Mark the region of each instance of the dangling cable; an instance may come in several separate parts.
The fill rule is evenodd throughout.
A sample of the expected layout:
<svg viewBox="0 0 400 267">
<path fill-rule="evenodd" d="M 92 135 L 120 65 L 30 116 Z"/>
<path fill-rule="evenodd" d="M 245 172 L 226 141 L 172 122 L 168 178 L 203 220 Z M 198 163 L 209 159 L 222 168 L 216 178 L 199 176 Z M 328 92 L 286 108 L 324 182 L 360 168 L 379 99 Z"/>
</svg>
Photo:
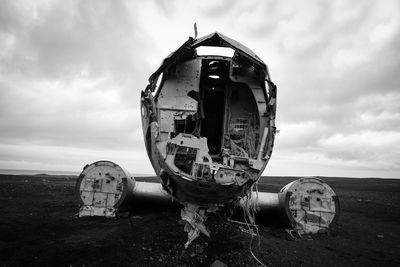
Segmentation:
<svg viewBox="0 0 400 267">
<path fill-rule="evenodd" d="M 255 255 L 252 250 L 253 234 L 251 234 L 252 233 L 252 228 L 251 230 L 250 225 L 247 220 L 246 218 L 246 214 L 244 211 L 243 215 L 245 216 L 243 216 L 247 226 L 250 233 L 251 235 L 251 238 L 249 246 L 249 250 L 253 258 L 261 265 L 265 267 L 267 267 L 267 265 L 266 265 L 258 259 Z M 259 248 L 260 246 L 260 240 L 258 228 L 256 224 L 254 223 L 252 224 L 250 224 L 256 228 L 257 236 L 257 237 L 259 241 Z"/>
</svg>

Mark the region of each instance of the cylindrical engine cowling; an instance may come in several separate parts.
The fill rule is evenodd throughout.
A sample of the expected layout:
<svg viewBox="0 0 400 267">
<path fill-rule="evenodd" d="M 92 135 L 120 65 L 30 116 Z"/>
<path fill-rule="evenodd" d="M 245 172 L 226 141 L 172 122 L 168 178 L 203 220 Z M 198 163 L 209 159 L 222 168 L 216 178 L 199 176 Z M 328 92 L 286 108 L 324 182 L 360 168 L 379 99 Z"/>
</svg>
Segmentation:
<svg viewBox="0 0 400 267">
<path fill-rule="evenodd" d="M 307 177 L 296 180 L 290 183 L 281 189 L 280 193 L 286 195 L 285 207 L 285 211 L 289 220 L 291 225 L 301 233 L 312 233 L 325 232 L 329 230 L 332 223 L 336 222 L 340 213 L 339 199 L 333 189 L 326 183 L 319 178 L 311 177 Z"/>
<path fill-rule="evenodd" d="M 128 203 L 132 202 L 133 196 L 133 189 L 135 185 L 135 181 L 132 175 L 118 165 L 110 161 L 98 161 L 85 166 L 76 183 L 76 193 L 80 207 L 79 216 L 100 216 L 113 217 L 118 209 L 122 210 L 128 207 Z"/>
<path fill-rule="evenodd" d="M 293 181 L 281 189 L 279 193 L 253 192 L 249 202 L 246 198 L 240 200 L 240 204 L 244 209 L 250 205 L 256 205 L 257 216 L 268 216 L 272 214 L 280 217 L 282 221 L 287 226 L 295 228 L 300 233 L 315 233 L 327 231 L 330 227 L 338 218 L 340 211 L 339 201 L 337 195 L 330 186 L 320 179 L 313 177 L 307 177 Z"/>
<path fill-rule="evenodd" d="M 135 181 L 134 177 L 127 171 L 111 161 L 98 161 L 85 166 L 76 183 L 76 193 L 80 207 L 79 216 L 100 216 L 111 217 L 115 216 L 116 212 L 122 212 L 127 211 L 133 207 L 134 203 L 141 203 L 146 202 L 159 204 L 164 203 L 168 204 L 172 202 L 172 197 L 163 189 L 161 184 L 157 183 L 141 182 Z"/>
</svg>

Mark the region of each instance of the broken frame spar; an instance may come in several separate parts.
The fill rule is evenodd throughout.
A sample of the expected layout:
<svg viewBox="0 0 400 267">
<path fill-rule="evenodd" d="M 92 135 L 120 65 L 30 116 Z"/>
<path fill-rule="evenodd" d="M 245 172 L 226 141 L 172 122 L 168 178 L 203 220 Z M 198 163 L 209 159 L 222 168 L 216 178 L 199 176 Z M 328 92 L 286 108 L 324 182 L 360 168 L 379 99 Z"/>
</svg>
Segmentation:
<svg viewBox="0 0 400 267">
<path fill-rule="evenodd" d="M 272 214 L 278 215 L 282 222 L 288 226 L 295 228 L 300 233 L 316 233 L 328 230 L 331 224 L 337 220 L 339 213 L 339 200 L 332 188 L 320 179 L 312 177 L 298 179 L 290 183 L 281 189 L 279 193 L 253 192 L 250 198 L 244 197 L 238 202 L 240 207 L 244 208 L 255 205 L 258 216 L 268 217 Z M 121 212 L 129 210 L 135 203 L 142 202 L 160 204 L 177 204 L 178 202 L 172 202 L 173 197 L 167 193 L 159 183 L 141 182 L 136 181 L 128 172 L 115 163 L 108 161 L 99 161 L 85 166 L 77 181 L 76 192 L 80 205 L 79 216 L 97 216 L 114 217 L 117 211 Z"/>
</svg>

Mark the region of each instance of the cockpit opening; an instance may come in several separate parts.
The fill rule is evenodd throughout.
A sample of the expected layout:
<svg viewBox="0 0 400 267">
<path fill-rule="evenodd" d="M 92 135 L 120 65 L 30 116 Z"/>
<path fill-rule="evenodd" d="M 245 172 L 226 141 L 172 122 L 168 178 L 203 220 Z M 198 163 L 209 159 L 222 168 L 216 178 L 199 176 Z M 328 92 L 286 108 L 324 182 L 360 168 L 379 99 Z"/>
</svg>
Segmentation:
<svg viewBox="0 0 400 267">
<path fill-rule="evenodd" d="M 229 86 L 229 61 L 224 60 L 206 59 L 202 59 L 202 65 L 200 83 L 200 95 L 199 108 L 204 115 L 200 131 L 200 135 L 206 137 L 210 155 L 214 156 L 220 154 L 222 145 L 225 117 L 226 95 L 226 87 Z"/>
</svg>

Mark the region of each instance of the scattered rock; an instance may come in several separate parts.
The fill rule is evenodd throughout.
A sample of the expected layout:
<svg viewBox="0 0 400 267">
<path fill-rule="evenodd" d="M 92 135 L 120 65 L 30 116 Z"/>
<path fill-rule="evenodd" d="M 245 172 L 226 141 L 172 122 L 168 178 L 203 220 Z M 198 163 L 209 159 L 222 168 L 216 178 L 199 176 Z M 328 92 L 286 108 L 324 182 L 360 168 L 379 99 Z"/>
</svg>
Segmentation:
<svg viewBox="0 0 400 267">
<path fill-rule="evenodd" d="M 196 245 L 195 250 L 196 254 L 202 254 L 204 251 L 204 247 L 200 245 Z"/>
<path fill-rule="evenodd" d="M 358 202 L 363 202 L 370 203 L 373 201 L 369 199 L 357 199 Z"/>
<path fill-rule="evenodd" d="M 209 266 L 212 267 L 226 267 L 228 266 L 224 263 L 218 260 L 216 260 Z"/>
</svg>

